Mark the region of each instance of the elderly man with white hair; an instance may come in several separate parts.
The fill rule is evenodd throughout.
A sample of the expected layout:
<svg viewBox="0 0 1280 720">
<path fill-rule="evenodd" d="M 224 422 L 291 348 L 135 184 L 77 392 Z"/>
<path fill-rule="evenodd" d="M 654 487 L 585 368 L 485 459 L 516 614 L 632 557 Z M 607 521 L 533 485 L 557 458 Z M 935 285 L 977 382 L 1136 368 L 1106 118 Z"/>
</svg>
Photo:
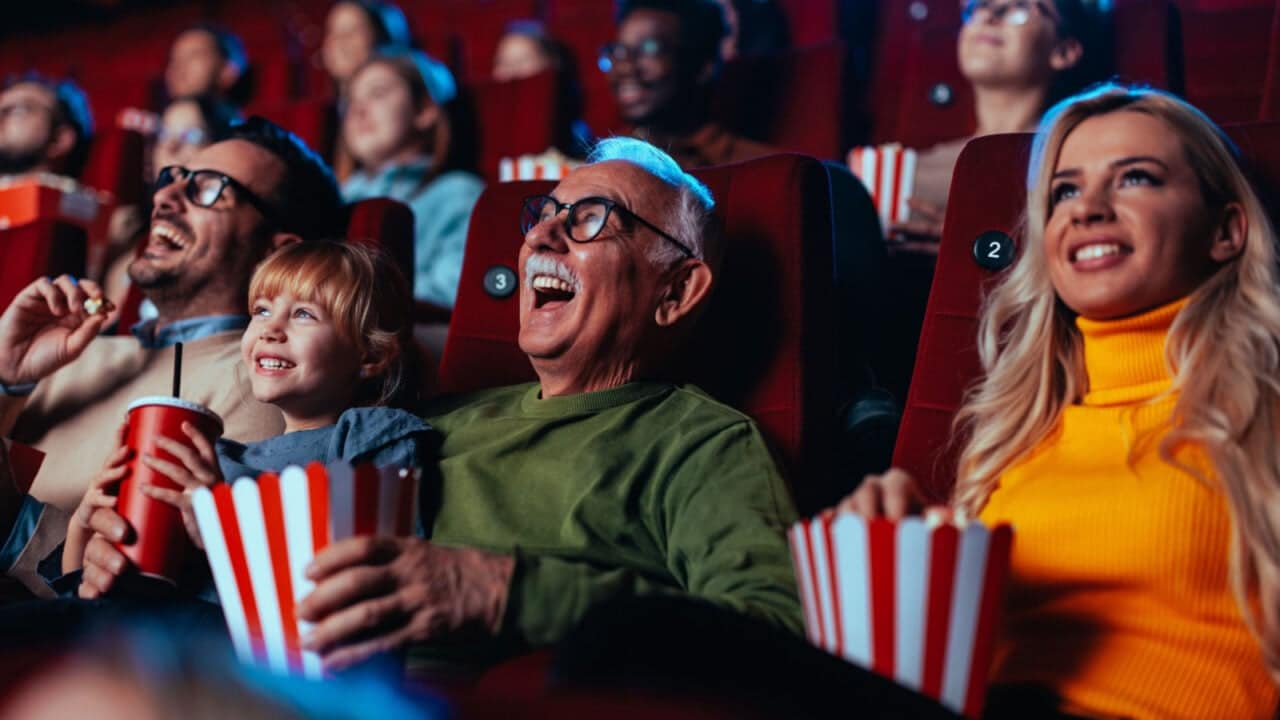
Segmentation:
<svg viewBox="0 0 1280 720">
<path fill-rule="evenodd" d="M 331 667 L 345 667 L 377 653 L 413 646 L 414 658 L 488 661 L 560 640 L 594 604 L 621 597 L 656 594 L 694 596 L 798 633 L 802 621 L 784 530 L 796 517 L 788 489 L 758 429 L 747 416 L 663 375 L 712 291 L 721 249 L 709 191 L 664 153 L 641 141 L 617 137 L 598 144 L 586 165 L 572 172 L 548 195 L 529 197 L 523 205 L 519 344 L 536 370 L 538 382 L 443 399 L 427 416 L 444 437 L 439 459 L 439 487 L 424 523 L 429 539 L 357 538 L 336 544 L 318 555 L 309 573 L 319 584 L 299 609 L 303 618 L 316 623 L 307 641 Z"/>
</svg>

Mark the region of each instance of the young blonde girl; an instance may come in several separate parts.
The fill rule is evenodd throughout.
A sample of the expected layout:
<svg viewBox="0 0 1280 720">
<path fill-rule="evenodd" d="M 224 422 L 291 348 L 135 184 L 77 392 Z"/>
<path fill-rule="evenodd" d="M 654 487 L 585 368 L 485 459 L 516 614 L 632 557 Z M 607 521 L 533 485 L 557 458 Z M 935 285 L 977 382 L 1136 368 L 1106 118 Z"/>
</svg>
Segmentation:
<svg viewBox="0 0 1280 720">
<path fill-rule="evenodd" d="M 292 244 L 269 257 L 256 271 L 251 281 L 248 308 L 252 318 L 240 345 L 256 399 L 278 406 L 285 419 L 285 434 L 254 443 L 241 443 L 225 437 L 212 444 L 188 423 L 182 427 L 192 446 L 160 437 L 158 444 L 180 462 L 144 455 L 140 461 L 184 488 L 180 490 L 144 485 L 146 495 L 181 508 L 189 535 L 200 543 L 189 504 L 191 489 L 312 461 L 342 460 L 418 466 L 431 429 L 413 412 L 421 399 L 420 367 L 411 332 L 412 299 L 403 276 L 385 256 L 361 245 L 332 242 Z M 90 517 L 96 508 L 114 508 L 113 486 L 126 475 L 131 450 L 121 444 L 95 479 L 70 522 L 62 559 L 64 573 L 79 569 L 91 532 Z M 82 584 L 81 595 L 95 595 L 94 590 Z"/>
</svg>

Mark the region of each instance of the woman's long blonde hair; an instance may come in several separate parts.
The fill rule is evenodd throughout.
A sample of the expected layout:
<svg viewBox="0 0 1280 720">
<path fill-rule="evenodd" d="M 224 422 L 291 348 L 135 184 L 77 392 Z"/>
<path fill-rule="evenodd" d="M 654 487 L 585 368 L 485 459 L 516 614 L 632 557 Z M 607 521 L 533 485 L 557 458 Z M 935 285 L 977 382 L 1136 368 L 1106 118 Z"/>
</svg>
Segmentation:
<svg viewBox="0 0 1280 720">
<path fill-rule="evenodd" d="M 1175 130 L 1196 174 L 1207 206 L 1219 211 L 1229 202 L 1240 203 L 1248 225 L 1242 253 L 1224 264 L 1193 292 L 1171 327 L 1164 352 L 1178 393 L 1171 430 L 1159 444 L 1162 459 L 1195 474 L 1195 470 L 1174 461 L 1174 450 L 1188 442 L 1204 449 L 1217 477 L 1200 479 L 1223 488 L 1232 522 L 1230 557 L 1231 580 L 1245 619 L 1259 641 L 1274 680 L 1280 681 L 1280 392 L 1280 294 L 1277 277 L 1276 236 L 1261 201 L 1242 170 L 1234 146 L 1204 114 L 1179 99 L 1159 91 L 1108 84 L 1061 102 L 1046 114 L 1035 137 L 1029 170 L 1022 257 L 985 299 L 977 344 L 985 376 L 968 394 L 956 420 L 957 437 L 964 438 L 953 502 L 971 513 L 979 512 L 999 483 L 1000 476 L 1055 430 L 1065 407 L 1080 400 L 1087 388 L 1081 340 L 1072 312 L 1059 301 L 1049 278 L 1042 236 L 1048 218 L 1050 182 L 1063 141 L 1084 119 L 1116 111 L 1139 112 L 1161 119 Z"/>
</svg>

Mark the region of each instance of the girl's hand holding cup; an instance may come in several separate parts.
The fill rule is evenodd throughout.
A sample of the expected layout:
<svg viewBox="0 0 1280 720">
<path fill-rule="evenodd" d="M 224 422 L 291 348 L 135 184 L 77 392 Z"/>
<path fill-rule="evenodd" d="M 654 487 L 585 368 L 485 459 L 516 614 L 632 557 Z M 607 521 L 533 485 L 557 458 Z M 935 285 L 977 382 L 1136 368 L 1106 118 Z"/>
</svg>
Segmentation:
<svg viewBox="0 0 1280 720">
<path fill-rule="evenodd" d="M 69 523 L 62 558 L 63 573 L 68 573 L 81 568 L 85 549 L 94 532 L 90 519 L 96 509 L 103 508 L 114 509 L 117 501 L 116 490 L 118 484 L 128 473 L 128 464 L 133 452 L 124 442 L 128 426 L 126 422 L 121 424 L 117 432 L 117 448 L 107 459 L 98 475 L 93 479 Z"/>
<path fill-rule="evenodd" d="M 150 498 L 172 505 L 180 510 L 187 534 L 198 548 L 204 549 L 192 508 L 191 495 L 196 488 L 207 487 L 224 481 L 212 442 L 197 428 L 189 422 L 184 421 L 180 429 L 191 441 L 192 447 L 159 435 L 155 441 L 158 446 L 179 460 L 181 464 L 174 463 L 146 453 L 142 454 L 141 461 L 154 471 L 168 478 L 182 487 L 182 491 L 161 487 L 148 483 L 141 486 L 141 491 Z"/>
</svg>

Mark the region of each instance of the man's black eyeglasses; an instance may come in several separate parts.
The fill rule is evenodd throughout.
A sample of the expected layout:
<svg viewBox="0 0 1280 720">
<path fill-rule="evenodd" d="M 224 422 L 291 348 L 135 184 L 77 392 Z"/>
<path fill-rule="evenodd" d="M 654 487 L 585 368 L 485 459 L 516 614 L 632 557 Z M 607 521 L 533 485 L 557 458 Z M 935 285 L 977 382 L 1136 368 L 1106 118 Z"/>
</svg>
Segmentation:
<svg viewBox="0 0 1280 720">
<path fill-rule="evenodd" d="M 184 193 L 187 199 L 197 206 L 208 208 L 214 205 L 226 187 L 233 187 L 236 197 L 246 201 L 267 219 L 278 224 L 278 213 L 274 207 L 238 181 L 218 171 L 209 169 L 191 170 L 181 166 L 174 165 L 164 167 L 159 171 L 154 186 L 155 192 L 175 182 L 185 182 Z"/>
<path fill-rule="evenodd" d="M 609 73 L 617 62 L 628 62 L 647 61 L 657 57 L 667 52 L 671 49 L 660 40 L 656 38 L 646 38 L 636 45 L 628 45 L 618 42 L 607 43 L 600 49 L 597 60 L 598 68 L 605 73 Z"/>
<path fill-rule="evenodd" d="M 535 195 L 524 198 L 521 219 L 521 233 L 526 234 L 535 226 L 558 215 L 563 210 L 568 210 L 566 224 L 570 238 L 576 242 L 587 243 L 595 239 L 605 227 L 610 213 L 615 210 L 643 225 L 674 245 L 688 258 L 696 257 L 694 252 L 686 245 L 615 201 L 599 197 L 587 197 L 572 203 L 561 203 L 548 195 Z"/>
</svg>

